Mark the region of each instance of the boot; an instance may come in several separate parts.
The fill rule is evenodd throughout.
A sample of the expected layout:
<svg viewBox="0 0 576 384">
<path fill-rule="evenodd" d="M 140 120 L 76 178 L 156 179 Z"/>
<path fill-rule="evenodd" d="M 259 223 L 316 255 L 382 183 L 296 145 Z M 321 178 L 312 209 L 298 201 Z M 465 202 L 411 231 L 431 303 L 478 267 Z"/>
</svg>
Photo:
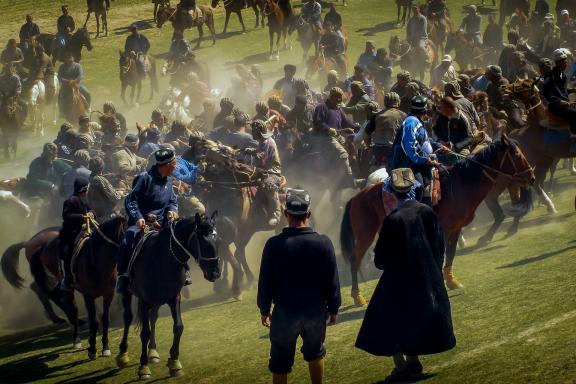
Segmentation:
<svg viewBox="0 0 576 384">
<path fill-rule="evenodd" d="M 130 257 L 131 256 L 127 255 L 130 251 L 123 243 L 118 253 L 117 268 L 118 277 L 117 281 L 116 290 L 117 293 L 122 294 L 127 293 L 129 286 L 129 277 L 127 274 L 127 270 Z"/>
<path fill-rule="evenodd" d="M 280 221 L 281 213 L 281 204 L 278 195 L 279 194 L 275 191 L 269 197 L 271 206 L 273 207 L 272 213 L 271 217 L 268 222 L 268 225 L 274 227 L 278 225 Z"/>
<path fill-rule="evenodd" d="M 443 269 L 443 275 L 446 286 L 449 289 L 456 289 L 463 288 L 463 286 L 458 280 L 455 276 L 452 269 L 452 266 L 445 266 Z"/>
</svg>

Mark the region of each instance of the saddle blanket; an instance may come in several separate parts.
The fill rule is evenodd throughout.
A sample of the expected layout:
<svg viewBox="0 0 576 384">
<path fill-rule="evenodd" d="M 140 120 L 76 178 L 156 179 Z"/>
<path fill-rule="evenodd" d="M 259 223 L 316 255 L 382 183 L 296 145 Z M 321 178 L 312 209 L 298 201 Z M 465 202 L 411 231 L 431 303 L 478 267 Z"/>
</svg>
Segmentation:
<svg viewBox="0 0 576 384">
<path fill-rule="evenodd" d="M 571 134 L 570 130 L 546 129 L 544 129 L 542 136 L 543 143 L 546 144 L 552 145 L 570 141 L 570 153 L 576 153 L 576 141 L 571 138 Z"/>
</svg>

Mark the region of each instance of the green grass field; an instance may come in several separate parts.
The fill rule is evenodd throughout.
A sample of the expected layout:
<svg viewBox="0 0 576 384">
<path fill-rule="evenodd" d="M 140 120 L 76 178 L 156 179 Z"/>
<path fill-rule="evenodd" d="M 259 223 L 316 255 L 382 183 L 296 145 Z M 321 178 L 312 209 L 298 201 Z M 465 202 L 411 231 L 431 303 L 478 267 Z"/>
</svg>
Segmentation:
<svg viewBox="0 0 576 384">
<path fill-rule="evenodd" d="M 525 218 L 517 235 L 505 240 L 503 232 L 498 233 L 494 242 L 481 249 L 468 248 L 459 251 L 455 269 L 466 288 L 450 292 L 457 345 L 451 352 L 422 358 L 429 376 L 425 383 L 576 383 L 576 282 L 574 192 L 575 178 L 563 170 L 560 175 L 557 195 L 553 198 L 559 211 L 556 215 L 548 215 L 544 207 L 538 207 Z M 267 330 L 260 325 L 254 290 L 247 291 L 242 302 L 223 301 L 210 297 L 210 286 L 197 275 L 190 298 L 183 303 L 185 329 L 181 345 L 181 359 L 185 372 L 183 378 L 169 379 L 165 362 L 171 342 L 172 324 L 165 311 L 157 326 L 162 363 L 152 366 L 153 380 L 183 383 L 264 383 L 270 380 L 267 368 L 269 345 Z M 16 292 L 2 281 L 0 288 L 0 383 L 124 383 L 135 381 L 140 345 L 137 331 L 132 329 L 129 349 L 133 364 L 120 372 L 112 357 L 88 361 L 86 350 L 72 351 L 69 329 L 49 326 L 29 329 L 43 321 L 35 298 L 28 292 Z M 378 383 L 392 370 L 391 360 L 373 357 L 352 347 L 365 309 L 353 307 L 348 285 L 342 289 L 344 301 L 338 324 L 328 329 L 326 383 Z M 108 99 L 119 101 L 117 56 L 124 43 L 124 27 L 135 21 L 150 22 L 152 7 L 149 0 L 116 0 L 109 16 L 110 37 L 94 40 L 94 50 L 83 57 L 86 79 L 97 105 Z M 281 53 L 280 64 L 267 62 L 268 37 L 264 30 L 235 33 L 240 27 L 233 15 L 226 39 L 218 39 L 215 47 L 204 46 L 198 53 L 199 59 L 211 64 L 215 85 L 225 88 L 228 81 L 228 70 L 233 63 L 260 63 L 268 79 L 279 77 L 281 63 L 301 61 L 300 48 Z M 347 8 L 339 7 L 350 38 L 349 57 L 355 59 L 362 50 L 364 40 L 373 38 L 379 46 L 387 46 L 391 34 L 405 34 L 394 27 L 396 12 L 393 0 L 350 0 Z M 1 43 L 16 34 L 25 14 L 32 12 L 43 30 L 53 31 L 61 0 L 5 0 L 0 3 L 0 13 L 4 19 L 0 27 Z M 29 160 L 37 154 L 43 138 L 28 138 L 22 143 L 23 151 L 16 163 L 0 163 L 2 177 L 24 175 Z M 143 31 L 151 39 L 153 53 L 159 55 L 168 51 L 171 28 L 151 28 Z M 7 226 L 0 238 L 0 248 L 26 238 L 30 230 Z M 119 108 L 128 115 L 131 130 L 135 121 L 146 121 L 153 105 L 142 105 L 134 108 Z M 480 212 L 480 218 L 466 233 L 470 245 L 486 228 L 486 213 Z M 307 367 L 298 355 L 290 382 L 307 382 Z M 257 237 L 249 249 L 250 261 L 256 271 L 265 234 Z M 85 1 L 70 0 L 71 13 L 83 21 Z M 117 354 L 121 333 L 116 322 L 110 338 L 113 355 Z M 448 0 L 454 19 L 459 22 L 464 1 Z M 361 288 L 369 297 L 377 280 L 362 283 Z M 245 21 L 250 29 L 254 24 L 254 14 L 245 11 Z M 222 10 L 217 9 L 217 32 L 223 29 Z M 348 273 L 344 265 L 340 279 L 348 281 Z M 196 31 L 188 31 L 187 38 L 196 37 Z M 334 224 L 329 232 L 335 235 L 338 224 Z"/>
</svg>

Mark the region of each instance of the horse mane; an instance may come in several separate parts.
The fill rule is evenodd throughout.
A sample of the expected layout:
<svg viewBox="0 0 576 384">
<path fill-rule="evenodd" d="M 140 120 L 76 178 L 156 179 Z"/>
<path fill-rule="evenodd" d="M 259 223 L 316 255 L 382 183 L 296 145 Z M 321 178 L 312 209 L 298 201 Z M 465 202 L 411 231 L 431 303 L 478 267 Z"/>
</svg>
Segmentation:
<svg viewBox="0 0 576 384">
<path fill-rule="evenodd" d="M 495 161 L 497 153 L 497 146 L 500 145 L 498 140 L 486 147 L 472 157 L 472 159 L 467 158 L 463 158 L 451 167 L 447 167 L 446 173 L 442 175 L 449 178 L 454 172 L 458 173 L 461 179 L 466 183 L 474 184 L 481 178 L 484 168 L 481 164 L 489 165 Z M 450 180 L 446 180 L 442 182 L 450 182 Z"/>
<path fill-rule="evenodd" d="M 112 240 L 115 238 L 121 238 L 122 232 L 123 234 L 124 225 L 128 219 L 124 216 L 116 216 L 98 225 L 100 230 L 108 237 Z M 93 233 L 98 233 L 98 237 L 99 241 L 103 240 L 101 236 L 97 231 L 93 231 Z"/>
</svg>

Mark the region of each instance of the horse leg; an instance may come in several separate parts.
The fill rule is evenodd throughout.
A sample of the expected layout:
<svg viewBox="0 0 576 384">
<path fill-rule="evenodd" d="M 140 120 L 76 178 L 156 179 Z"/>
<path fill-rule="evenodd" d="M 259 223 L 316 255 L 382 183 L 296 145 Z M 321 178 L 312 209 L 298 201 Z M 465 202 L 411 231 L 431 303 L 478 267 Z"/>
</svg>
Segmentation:
<svg viewBox="0 0 576 384">
<path fill-rule="evenodd" d="M 184 330 L 184 326 L 181 315 L 180 296 L 181 295 L 177 295 L 168 305 L 169 305 L 173 321 L 173 342 L 170 351 L 170 359 L 168 360 L 168 364 L 169 372 L 171 377 L 178 377 L 183 374 L 181 362 L 180 364 L 179 359 L 179 347 L 181 336 Z"/>
<path fill-rule="evenodd" d="M 97 28 L 96 38 L 98 38 L 100 34 L 100 21 L 98 13 L 95 12 L 95 16 Z"/>
<path fill-rule="evenodd" d="M 99 326 L 97 319 L 95 303 L 94 298 L 87 294 L 83 294 L 86 309 L 88 314 L 89 328 L 90 333 L 89 337 L 88 358 L 91 360 L 95 360 L 97 356 L 96 341 L 97 334 Z"/>
<path fill-rule="evenodd" d="M 548 184 L 548 195 L 552 196 L 554 195 L 555 183 L 555 175 L 560 159 L 555 159 L 552 163 L 550 167 L 549 174 L 550 174 Z"/>
<path fill-rule="evenodd" d="M 459 229 L 446 235 L 446 255 L 445 264 L 443 270 L 444 279 L 447 289 L 455 289 L 462 288 L 463 286 L 456 277 L 453 272 L 453 262 L 455 257 L 458 240 L 460 236 L 461 230 Z"/>
<path fill-rule="evenodd" d="M 43 293 L 35 281 L 30 285 L 31 290 L 35 293 L 43 306 L 49 319 L 55 324 L 62 324 L 66 322 L 66 320 L 56 315 L 48 297 Z"/>
<path fill-rule="evenodd" d="M 137 90 L 136 93 L 136 103 L 139 103 L 140 101 L 141 89 L 142 85 L 142 81 L 140 80 L 139 79 L 136 85 Z"/>
<path fill-rule="evenodd" d="M 365 306 L 367 303 L 367 301 L 360 291 L 358 281 L 358 272 L 361 266 L 362 262 L 364 256 L 368 250 L 373 240 L 368 239 L 367 236 L 358 236 L 357 243 L 353 251 L 353 259 L 351 262 L 352 286 L 351 291 L 351 295 L 354 300 L 355 306 Z"/>
<path fill-rule="evenodd" d="M 150 363 L 155 364 L 160 362 L 160 358 L 159 354 L 157 350 L 156 340 L 155 335 L 156 337 L 156 331 L 155 333 L 157 319 L 159 314 L 159 307 L 153 307 L 150 311 L 150 328 L 151 326 L 150 341 L 148 347 L 148 358 Z"/>
<path fill-rule="evenodd" d="M 109 340 L 108 336 L 110 321 L 110 307 L 114 296 L 114 292 L 109 292 L 111 293 L 103 297 L 103 310 L 101 318 L 102 328 L 102 357 L 111 357 L 111 352 L 109 348 Z"/>
<path fill-rule="evenodd" d="M 245 32 L 246 32 L 246 28 L 244 23 L 241 11 L 240 10 L 237 14 L 242 27 L 242 31 Z"/>
<path fill-rule="evenodd" d="M 198 27 L 197 26 L 199 36 L 197 42 L 196 47 L 197 49 L 200 45 L 203 38 L 203 28 L 201 23 Z"/>
<path fill-rule="evenodd" d="M 551 166 L 554 160 L 552 159 L 544 159 L 541 163 L 537 163 L 534 168 L 535 176 L 536 179 L 534 185 L 536 192 L 539 197 L 541 202 L 546 205 L 549 213 L 556 213 L 557 211 L 554 204 L 548 196 L 544 190 L 543 186 L 546 175 L 548 170 Z"/>
<path fill-rule="evenodd" d="M 128 348 L 128 338 L 130 326 L 132 322 L 133 318 L 132 310 L 131 306 L 132 298 L 132 294 L 125 294 L 122 296 L 123 314 L 124 326 L 122 339 L 120 344 L 120 348 L 118 356 L 116 358 L 116 363 L 119 368 L 124 368 L 128 366 L 130 360 L 127 352 Z"/>
<path fill-rule="evenodd" d="M 210 31 L 212 38 L 212 44 L 215 45 L 216 41 L 216 35 L 214 21 L 213 15 L 211 15 L 208 20 L 207 23 L 207 25 Z"/>
<path fill-rule="evenodd" d="M 108 35 L 108 30 L 107 17 L 107 13 L 106 9 L 104 9 L 102 15 L 102 20 L 104 36 L 107 37 Z"/>
<path fill-rule="evenodd" d="M 145 303 L 143 299 L 138 299 L 138 313 L 140 318 L 141 324 L 140 338 L 141 340 L 141 347 L 140 366 L 138 370 L 138 376 L 140 380 L 150 379 L 151 375 L 151 372 L 148 366 L 148 346 L 149 344 L 151 331 L 150 326 L 150 314 L 151 308 Z"/>
<path fill-rule="evenodd" d="M 269 32 L 269 60 L 272 60 L 273 58 L 273 53 L 274 37 L 274 33 L 270 27 Z"/>
<path fill-rule="evenodd" d="M 478 239 L 477 245 L 484 245 L 491 241 L 504 220 L 505 219 L 505 215 L 498 201 L 498 195 L 490 193 L 485 199 L 485 204 L 492 214 L 494 219 L 493 223 L 486 233 Z"/>
<path fill-rule="evenodd" d="M 223 31 L 223 34 L 226 34 L 227 28 L 229 21 L 231 13 L 230 11 L 226 10 L 225 23 Z"/>
<path fill-rule="evenodd" d="M 252 3 L 252 7 L 255 14 L 256 21 L 255 22 L 255 29 L 259 27 L 260 25 L 260 15 L 257 2 L 258 1 L 254 0 Z M 264 27 L 264 21 L 262 21 L 262 27 Z"/>
<path fill-rule="evenodd" d="M 133 105 L 134 105 L 135 91 L 136 93 L 137 84 L 136 84 L 131 87 L 130 96 L 130 100 L 131 100 L 130 104 Z"/>
<path fill-rule="evenodd" d="M 127 103 L 125 99 L 125 93 L 127 85 L 125 82 L 122 82 L 121 85 L 121 98 L 125 105 L 127 105 Z"/>
<path fill-rule="evenodd" d="M 250 287 L 253 285 L 255 278 L 249 266 L 246 258 L 245 249 L 251 237 L 251 233 L 249 236 L 245 236 L 239 235 L 240 239 L 235 240 L 236 249 L 235 254 L 236 259 L 239 261 L 243 271 L 246 276 L 247 282 L 247 286 Z"/>
</svg>

